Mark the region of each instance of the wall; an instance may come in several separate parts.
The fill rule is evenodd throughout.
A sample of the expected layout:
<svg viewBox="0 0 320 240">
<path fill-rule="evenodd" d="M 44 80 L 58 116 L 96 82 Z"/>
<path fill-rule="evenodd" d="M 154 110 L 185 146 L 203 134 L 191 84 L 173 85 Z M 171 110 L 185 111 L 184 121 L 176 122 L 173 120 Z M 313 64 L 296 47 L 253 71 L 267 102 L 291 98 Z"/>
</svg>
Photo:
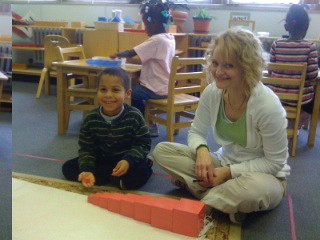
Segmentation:
<svg viewBox="0 0 320 240">
<path fill-rule="evenodd" d="M 100 16 L 111 17 L 112 10 L 117 9 L 122 9 L 124 17 L 126 14 L 136 21 L 140 21 L 140 17 L 138 14 L 138 5 L 128 5 L 130 4 L 123 5 L 115 4 L 115 6 L 109 5 L 43 5 L 21 4 L 12 4 L 12 10 L 22 16 L 24 16 L 30 12 L 34 16 L 36 20 L 53 21 L 65 20 L 70 22 L 73 21 L 85 21 L 88 26 L 93 26 L 96 19 Z M 215 16 L 217 19 L 212 21 L 210 32 L 220 32 L 227 28 L 230 16 L 230 12 L 246 12 L 250 13 L 250 20 L 256 20 L 256 28 L 257 32 L 261 31 L 270 32 L 270 36 L 278 37 L 286 33 L 283 27 L 283 20 L 286 14 L 286 10 L 275 10 L 271 11 L 253 10 L 245 10 L 234 7 L 228 7 L 214 6 L 209 9 L 211 15 Z M 313 39 L 320 37 L 319 27 L 317 25 L 320 21 L 320 11 L 314 11 L 310 13 L 311 20 L 309 30 L 306 38 Z M 185 25 L 184 30 L 186 32 L 193 32 L 193 24 L 191 16 L 193 16 L 196 9 L 192 8 L 190 12 L 190 15 Z"/>
<path fill-rule="evenodd" d="M 12 29 L 12 22 L 11 15 L 10 8 L 5 10 L 8 10 L 8 12 L 0 12 L 0 34 L 11 35 Z M 7 4 L 2 5 L 1 3 L 0 5 L 2 7 L 10 7 Z"/>
</svg>

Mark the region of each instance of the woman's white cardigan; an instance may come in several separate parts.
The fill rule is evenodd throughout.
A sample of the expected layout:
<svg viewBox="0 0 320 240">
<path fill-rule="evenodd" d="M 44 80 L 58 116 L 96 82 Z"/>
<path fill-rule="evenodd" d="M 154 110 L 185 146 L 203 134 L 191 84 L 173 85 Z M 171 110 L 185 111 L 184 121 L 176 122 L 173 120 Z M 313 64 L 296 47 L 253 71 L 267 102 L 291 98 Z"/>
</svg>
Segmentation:
<svg viewBox="0 0 320 240">
<path fill-rule="evenodd" d="M 229 165 L 231 169 L 232 178 L 239 176 L 241 172 L 259 172 L 271 174 L 277 177 L 284 177 L 290 174 L 290 168 L 287 164 L 288 154 L 288 144 L 286 128 L 287 128 L 286 112 L 277 96 L 270 89 L 259 82 L 254 88 L 247 104 L 246 116 L 247 134 L 247 143 L 246 147 L 226 141 L 220 138 L 216 131 L 216 122 L 221 99 L 222 99 L 222 90 L 218 89 L 214 83 L 209 84 L 202 94 L 200 100 L 195 117 L 188 135 L 188 144 L 194 154 L 198 146 L 202 144 L 207 144 L 207 137 L 210 126 L 215 139 L 218 144 L 222 146 L 215 154 L 221 162 L 223 167 Z"/>
</svg>

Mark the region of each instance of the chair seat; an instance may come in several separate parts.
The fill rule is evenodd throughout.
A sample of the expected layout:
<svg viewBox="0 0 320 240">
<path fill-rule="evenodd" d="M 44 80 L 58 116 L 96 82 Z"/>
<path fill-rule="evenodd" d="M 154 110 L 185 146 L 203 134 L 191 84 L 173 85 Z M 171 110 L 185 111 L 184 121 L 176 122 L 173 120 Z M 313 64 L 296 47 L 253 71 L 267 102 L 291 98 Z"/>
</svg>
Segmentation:
<svg viewBox="0 0 320 240">
<path fill-rule="evenodd" d="M 198 103 L 199 99 L 200 98 L 187 94 L 179 94 L 174 96 L 174 104 L 177 105 L 187 105 L 191 104 Z M 167 98 L 165 99 L 150 99 L 147 101 L 151 104 L 154 104 L 162 106 L 167 106 L 168 104 L 168 100 Z"/>
</svg>

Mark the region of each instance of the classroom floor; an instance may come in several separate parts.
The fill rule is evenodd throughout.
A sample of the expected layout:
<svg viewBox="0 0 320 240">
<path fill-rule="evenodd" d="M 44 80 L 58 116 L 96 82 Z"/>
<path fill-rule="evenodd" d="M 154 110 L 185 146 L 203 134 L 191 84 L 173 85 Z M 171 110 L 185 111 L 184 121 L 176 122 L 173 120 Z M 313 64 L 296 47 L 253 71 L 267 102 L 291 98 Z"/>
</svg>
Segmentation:
<svg viewBox="0 0 320 240">
<path fill-rule="evenodd" d="M 76 156 L 78 148 L 77 139 L 82 117 L 81 113 L 72 113 L 70 125 L 67 133 L 61 136 L 57 134 L 56 95 L 48 96 L 42 95 L 41 99 L 35 99 L 37 83 L 23 82 L 14 81 L 13 86 L 14 107 L 13 111 L 12 148 L 12 171 L 62 179 L 61 166 L 63 162 Z M 293 172 L 288 179 L 288 193 L 279 206 L 272 211 L 249 214 L 242 227 L 242 239 L 247 240 L 294 239 L 320 239 L 318 227 L 320 220 L 319 212 L 320 208 L 320 185 L 318 184 L 320 163 L 320 125 L 319 123 L 316 141 L 316 146 L 312 148 L 306 147 L 307 137 L 307 132 L 302 130 L 298 138 L 297 156 L 288 160 Z M 183 190 L 178 189 L 171 185 L 167 174 L 161 170 L 158 166 L 154 166 L 154 174 L 148 183 L 140 190 L 142 191 L 181 196 L 191 196 Z M 158 142 L 165 141 L 165 129 L 161 126 L 159 138 L 153 138 L 152 144 L 153 148 Z M 175 141 L 186 144 L 187 131 L 183 130 L 176 136 Z M 209 142 L 211 149 L 217 149 L 217 145 L 211 138 Z"/>
</svg>

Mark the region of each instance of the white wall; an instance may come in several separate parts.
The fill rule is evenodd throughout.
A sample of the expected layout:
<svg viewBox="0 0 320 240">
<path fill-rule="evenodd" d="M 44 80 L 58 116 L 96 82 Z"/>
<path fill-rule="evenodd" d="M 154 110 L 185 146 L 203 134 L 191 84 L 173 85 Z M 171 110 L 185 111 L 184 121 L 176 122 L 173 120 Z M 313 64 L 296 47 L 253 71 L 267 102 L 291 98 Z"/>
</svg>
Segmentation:
<svg viewBox="0 0 320 240">
<path fill-rule="evenodd" d="M 22 16 L 26 15 L 29 11 L 32 13 L 36 20 L 51 21 L 58 21 L 63 20 L 71 22 L 72 21 L 85 21 L 88 26 L 93 26 L 99 16 L 111 17 L 112 10 L 117 9 L 122 9 L 124 17 L 126 15 L 139 22 L 140 18 L 138 14 L 138 5 L 120 5 L 118 4 L 114 6 L 110 5 L 43 5 L 21 4 L 12 4 L 12 10 Z M 264 11 L 258 10 L 245 10 L 234 7 L 230 8 L 224 7 L 219 7 L 219 9 L 210 8 L 210 15 L 214 15 L 217 19 L 212 22 L 210 32 L 220 32 L 227 28 L 230 16 L 230 12 L 246 12 L 250 13 L 250 20 L 256 21 L 256 31 L 270 32 L 270 36 L 278 37 L 286 33 L 284 29 L 282 20 L 285 18 L 286 10 L 274 10 L 272 11 L 268 10 Z M 310 26 L 306 38 L 313 39 L 320 37 L 320 30 L 319 26 L 320 20 L 320 12 L 314 12 L 309 13 L 311 19 Z M 186 32 L 192 32 L 193 30 L 192 16 L 194 15 L 195 10 L 194 8 L 190 10 L 190 15 L 185 25 L 184 30 Z"/>
<path fill-rule="evenodd" d="M 11 35 L 12 29 L 12 19 L 11 15 L 1 15 L 0 13 L 0 35 L 2 34 Z"/>
</svg>

